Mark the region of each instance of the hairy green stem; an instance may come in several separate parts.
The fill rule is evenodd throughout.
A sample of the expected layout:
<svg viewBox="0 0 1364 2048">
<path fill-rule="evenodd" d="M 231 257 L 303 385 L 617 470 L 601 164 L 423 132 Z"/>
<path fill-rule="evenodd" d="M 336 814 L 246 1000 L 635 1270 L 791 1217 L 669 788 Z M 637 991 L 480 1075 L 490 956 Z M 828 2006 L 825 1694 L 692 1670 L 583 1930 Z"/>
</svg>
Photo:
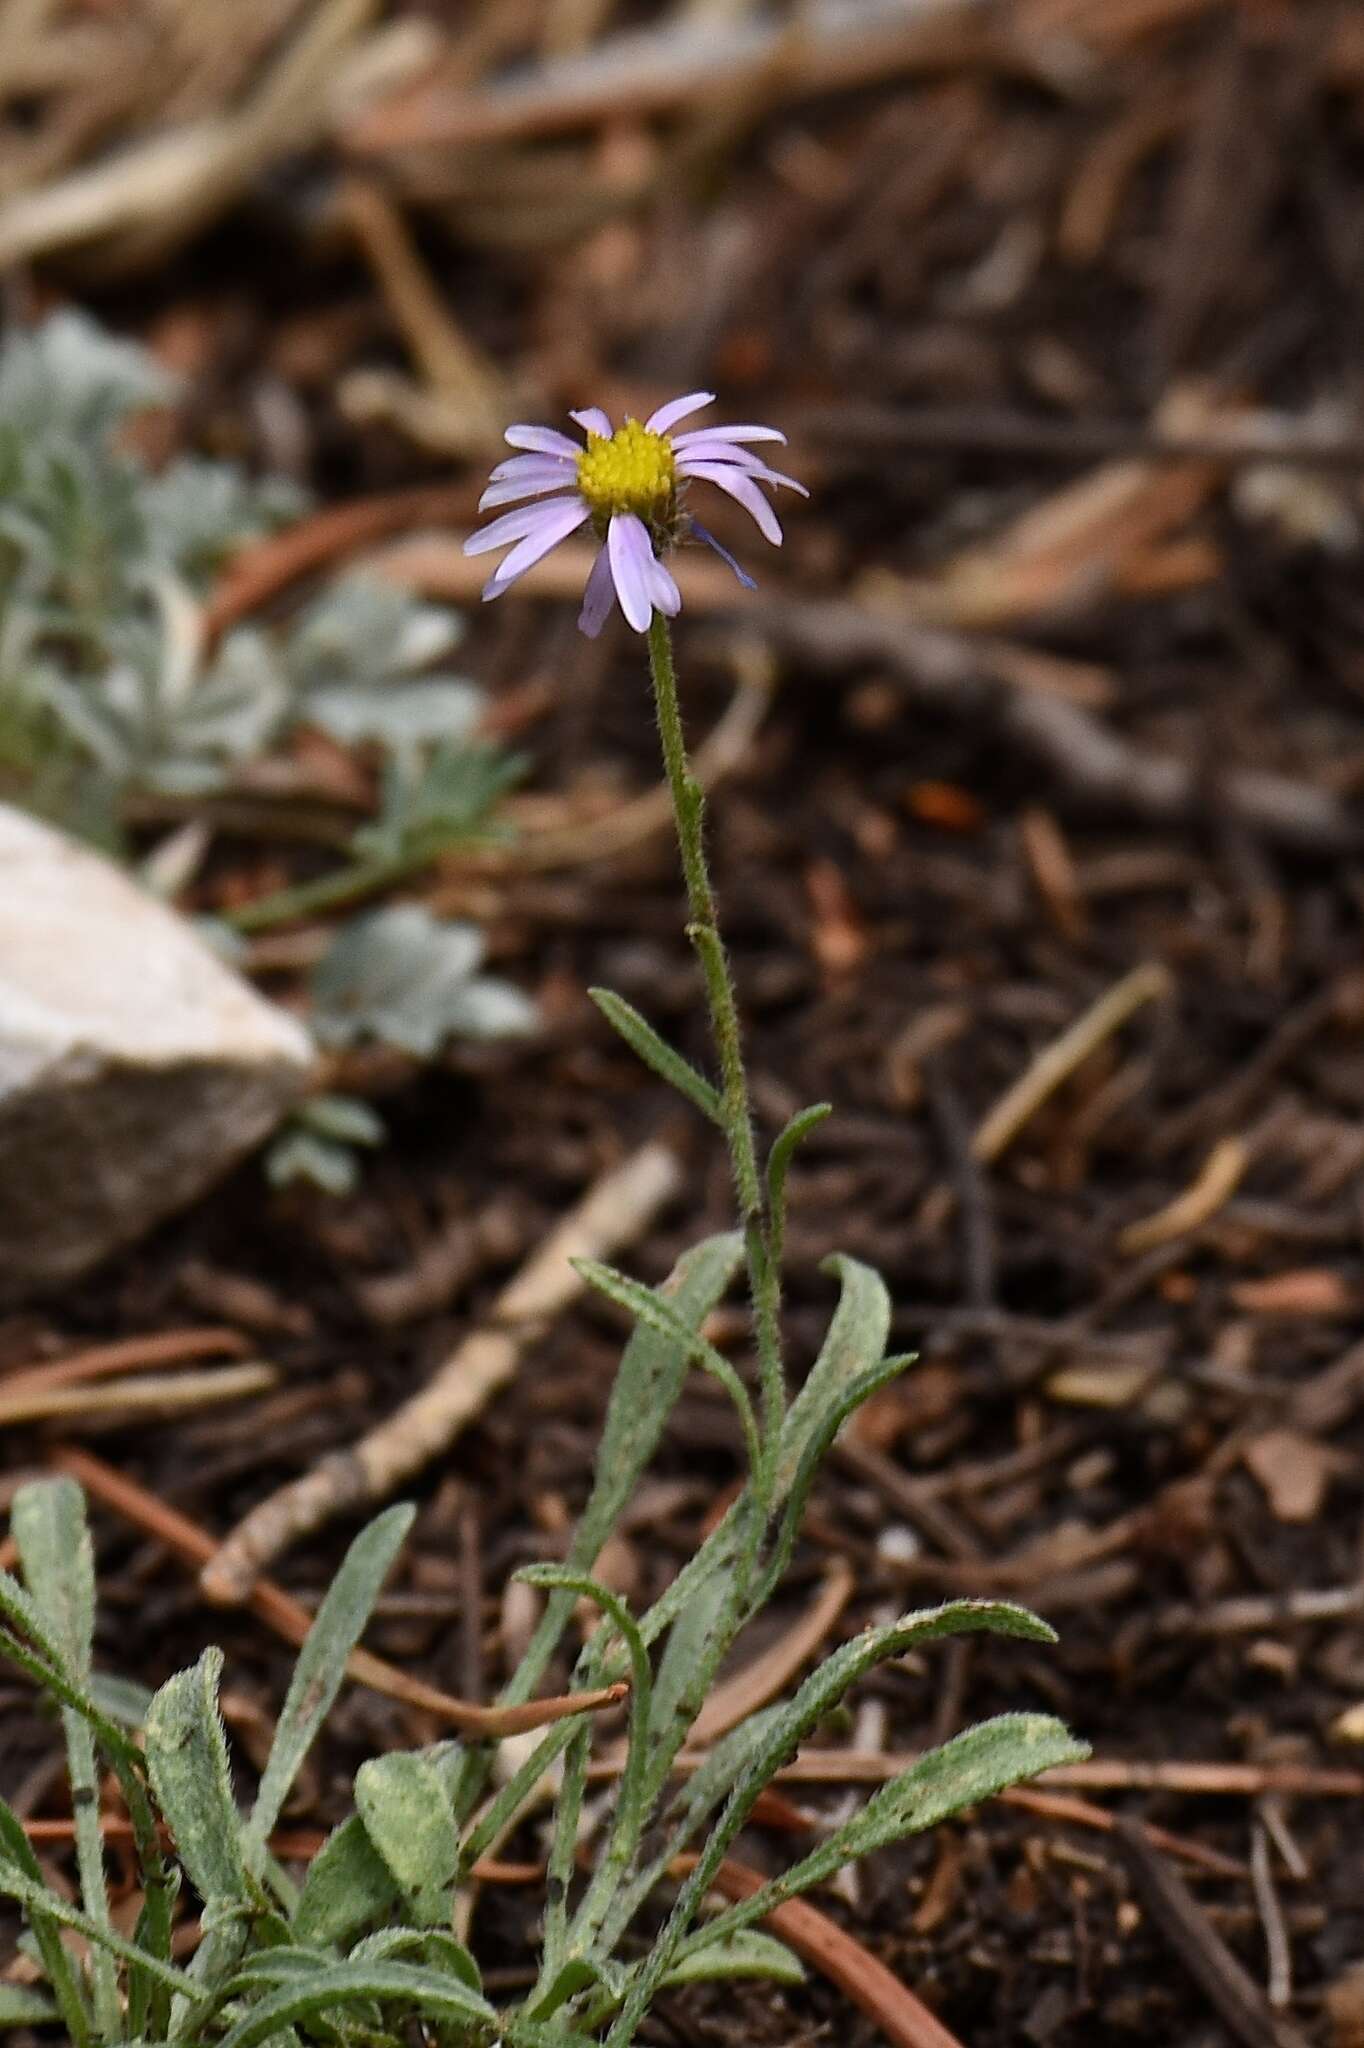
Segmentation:
<svg viewBox="0 0 1364 2048">
<path fill-rule="evenodd" d="M 743 1224 L 761 1379 L 765 1457 L 773 1462 L 786 1400 L 780 1344 L 780 1279 L 773 1253 L 754 1141 L 753 1124 L 736 997 L 720 931 L 704 843 L 704 796 L 690 768 L 681 716 L 668 620 L 656 609 L 648 633 L 650 671 L 666 777 L 669 786 L 689 911 L 688 934 L 701 966 L 721 1080 L 722 1115 Z M 760 1492 L 766 1495 L 765 1474 L 756 1474 Z"/>
</svg>

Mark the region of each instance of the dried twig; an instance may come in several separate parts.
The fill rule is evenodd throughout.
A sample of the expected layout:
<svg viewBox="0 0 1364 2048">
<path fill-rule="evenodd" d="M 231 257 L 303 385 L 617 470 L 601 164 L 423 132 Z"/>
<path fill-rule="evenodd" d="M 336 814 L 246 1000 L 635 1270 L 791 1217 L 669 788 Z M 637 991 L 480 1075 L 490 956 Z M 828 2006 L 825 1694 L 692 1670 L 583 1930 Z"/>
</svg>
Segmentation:
<svg viewBox="0 0 1364 2048">
<path fill-rule="evenodd" d="M 1198 1229 L 1224 1206 L 1240 1183 L 1249 1163 L 1249 1149 L 1243 1139 L 1231 1134 L 1217 1141 L 1191 1185 L 1154 1213 L 1127 1225 L 1118 1236 L 1118 1249 L 1128 1255 L 1139 1255 Z"/>
<path fill-rule="evenodd" d="M 355 154 L 382 155 L 398 150 L 544 135 L 617 118 L 626 109 L 632 119 L 763 86 L 789 100 L 814 89 L 823 94 L 957 56 L 988 53 L 1020 70 L 1028 70 L 1028 53 L 1020 42 L 991 32 L 985 0 L 812 0 L 791 28 L 769 13 L 723 24 L 690 24 L 618 36 L 585 55 L 537 67 L 475 93 L 454 91 L 442 75 L 351 122 L 344 139 Z"/>
<path fill-rule="evenodd" d="M 973 1157 L 983 1162 L 993 1162 L 1004 1152 L 1042 1104 L 1103 1043 L 1117 1031 L 1143 1004 L 1167 993 L 1172 985 L 1167 970 L 1157 963 L 1145 963 L 1130 971 L 1042 1052 L 996 1104 L 976 1130 L 972 1143 Z"/>
<path fill-rule="evenodd" d="M 1121 1819 L 1112 1832 L 1135 1888 L 1152 1919 L 1233 2035 L 1248 2048 L 1304 2048 L 1302 2035 L 1274 2016 L 1263 1994 L 1219 1936 L 1188 1889 L 1151 1846 L 1139 1828 Z"/>
<path fill-rule="evenodd" d="M 571 1715 L 615 1705 L 628 1689 L 623 1685 L 531 1702 L 521 1708 L 490 1708 L 459 1700 L 410 1676 L 366 1650 L 356 1649 L 348 1660 L 347 1671 L 354 1680 L 408 1705 L 422 1708 L 476 1739 L 495 1739 L 546 1725 Z M 157 1538 L 185 1562 L 200 1566 L 214 1555 L 214 1540 L 199 1526 L 94 1455 L 68 1446 L 56 1454 L 54 1464 L 79 1482 L 87 1492 Z M 313 1622 L 308 1610 L 270 1580 L 258 1580 L 247 1598 L 252 1611 L 288 1643 L 301 1645 Z"/>
<path fill-rule="evenodd" d="M 233 1604 L 247 1598 L 261 1568 L 301 1536 L 313 1532 L 338 1515 L 383 1499 L 403 1480 L 441 1453 L 513 1376 L 523 1351 L 583 1290 L 571 1258 L 608 1256 L 639 1236 L 679 1185 L 680 1169 L 673 1152 L 652 1143 L 603 1176 L 497 1296 L 487 1326 L 466 1337 L 424 1389 L 351 1448 L 335 1454 L 258 1505 L 226 1539 L 200 1577 L 205 1594 L 218 1603 Z"/>
<path fill-rule="evenodd" d="M 90 1346 L 62 1357 L 17 1368 L 0 1376 L 0 1388 L 5 1396 L 72 1385 L 127 1372 L 175 1365 L 221 1355 L 243 1355 L 248 1347 L 240 1332 L 226 1327 L 174 1329 L 140 1335 L 97 1346 Z"/>
<path fill-rule="evenodd" d="M 162 1373 L 122 1377 L 99 1384 L 18 1389 L 0 1388 L 0 1427 L 43 1419 L 66 1418 L 70 1424 L 95 1416 L 166 1414 L 244 1398 L 271 1389 L 278 1381 L 277 1369 L 261 1361 L 245 1361 L 221 1368 L 172 1374 Z"/>
</svg>

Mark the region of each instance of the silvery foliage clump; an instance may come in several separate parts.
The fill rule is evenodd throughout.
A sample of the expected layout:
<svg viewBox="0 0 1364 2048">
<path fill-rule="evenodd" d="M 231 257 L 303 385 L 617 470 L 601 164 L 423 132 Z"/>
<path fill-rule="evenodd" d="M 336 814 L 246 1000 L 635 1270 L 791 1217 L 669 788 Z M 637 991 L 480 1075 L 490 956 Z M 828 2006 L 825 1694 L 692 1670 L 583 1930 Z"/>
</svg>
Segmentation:
<svg viewBox="0 0 1364 2048">
<path fill-rule="evenodd" d="M 238 625 L 206 652 L 197 605 L 230 550 L 299 516 L 306 496 L 286 479 L 253 480 L 235 465 L 182 456 L 154 474 L 135 455 L 126 431 L 139 415 L 175 399 L 177 383 L 134 344 L 109 336 L 79 312 L 62 312 L 0 348 L 0 770 L 22 800 L 108 813 L 131 791 L 191 796 L 216 789 L 304 721 L 347 743 L 371 741 L 402 762 L 409 782 L 430 752 L 480 751 L 472 735 L 484 700 L 470 680 L 434 670 L 459 642 L 459 617 L 376 582 L 345 577 L 333 583 L 283 632 Z"/>
<path fill-rule="evenodd" d="M 127 432 L 140 415 L 175 398 L 177 384 L 139 347 L 108 335 L 81 313 L 63 312 L 0 346 L 0 793 L 114 852 L 123 851 L 122 815 L 137 798 L 193 801 L 252 787 L 252 772 L 302 724 L 379 753 L 382 780 L 377 814 L 351 832 L 334 873 L 241 911 L 236 922 L 248 930 L 349 903 L 407 879 L 448 849 L 490 835 L 497 803 L 523 765 L 503 747 L 478 736 L 483 692 L 446 665 L 462 633 L 458 614 L 353 574 L 330 582 L 283 628 L 238 625 L 206 648 L 201 600 L 230 551 L 299 515 L 306 499 L 291 482 L 251 479 L 237 465 L 183 456 L 154 473 L 134 453 Z M 462 1003 L 413 985 L 410 1011 L 394 999 L 350 1012 L 348 1038 L 375 1037 L 429 1059 L 448 1036 L 525 1032 L 535 1022 L 532 1008 L 514 989 L 476 974 L 472 957 Z M 335 1192 L 354 1185 L 360 1149 L 375 1141 L 377 1121 L 361 1104 L 304 1106 L 270 1155 L 269 1171 L 277 1183 L 304 1177 Z M 318 970 L 322 992 L 342 974 L 376 988 L 394 949 L 383 913 L 338 930 L 335 956 Z M 426 933 L 444 959 L 481 954 L 481 936 L 469 925 L 444 920 Z"/>
<path fill-rule="evenodd" d="M 612 1282 L 636 1315 L 606 1414 L 590 1496 L 565 1561 L 521 1573 L 546 1594 L 539 1627 L 502 1696 L 508 1706 L 534 1698 L 585 1601 L 601 1613 L 572 1665 L 575 1689 L 628 1680 L 626 1747 L 612 1806 L 592 1840 L 590 1871 L 578 1867 L 592 1729 L 589 1717 L 561 1720 L 498 1763 L 493 1745 L 450 1743 L 372 1757 L 356 1775 L 353 1809 L 297 1881 L 272 1854 L 271 1834 L 412 1520 L 408 1506 L 381 1513 L 353 1542 L 302 1649 L 254 1797 L 243 1807 L 216 1699 L 223 1658 L 214 1648 L 147 1698 L 93 1670 L 94 1576 L 81 1492 L 69 1479 L 35 1482 L 19 1490 L 10 1518 L 23 1579 L 0 1573 L 0 1648 L 58 1707 L 68 1749 L 80 1904 L 50 1888 L 18 1819 L 0 1802 L 0 1891 L 21 1905 L 35 1985 L 0 1984 L 0 2023 L 58 2023 L 77 2048 L 102 2042 L 281 2043 L 359 2038 L 400 2048 L 415 2014 L 431 2039 L 478 2048 L 574 2048 L 591 2039 L 625 2048 L 660 1991 L 685 1982 L 743 1975 L 798 1981 L 798 1958 L 756 1925 L 773 1906 L 829 1879 L 847 1862 L 922 1830 L 1010 1784 L 1085 1753 L 1049 1715 L 1013 1712 L 977 1725 L 921 1758 L 750 1900 L 708 1913 L 709 1887 L 764 1787 L 870 1670 L 947 1637 L 986 1630 L 1044 1643 L 1052 1632 L 1024 1608 L 965 1599 L 864 1630 L 830 1654 L 786 1702 L 757 1711 L 700 1756 L 688 1753 L 688 1735 L 735 1640 L 780 1584 L 820 1462 L 844 1420 L 906 1363 L 884 1355 L 890 1304 L 878 1276 L 850 1258 L 830 1262 L 841 1294 L 823 1347 L 771 1450 L 762 1447 L 743 1383 L 700 1332 L 742 1260 L 740 1237 L 725 1233 L 689 1250 L 662 1289 Z M 713 1372 L 730 1395 L 754 1457 L 745 1489 L 662 1596 L 640 1616 L 592 1575 L 595 1561 L 656 1450 L 691 1363 Z M 551 1787 L 546 1902 L 534 1988 L 508 2005 L 484 1992 L 476 1955 L 460 1936 L 460 1897 L 479 1859 L 540 1814 Z M 133 1822 L 143 1906 L 132 1934 L 118 1931 L 110 1905 L 96 1790 L 110 1770 Z M 203 1937 L 187 1965 L 172 1948 L 177 1896 L 186 1888 L 197 1899 Z M 697 1860 L 679 1882 L 672 1865 L 690 1850 Z"/>
</svg>

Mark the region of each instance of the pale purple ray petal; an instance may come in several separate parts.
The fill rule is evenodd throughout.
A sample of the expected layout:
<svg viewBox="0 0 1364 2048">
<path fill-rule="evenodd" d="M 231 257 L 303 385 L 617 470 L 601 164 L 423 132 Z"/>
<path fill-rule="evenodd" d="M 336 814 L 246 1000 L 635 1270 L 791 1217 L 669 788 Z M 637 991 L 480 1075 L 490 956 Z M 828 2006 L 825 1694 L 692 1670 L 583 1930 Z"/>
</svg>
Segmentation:
<svg viewBox="0 0 1364 2048">
<path fill-rule="evenodd" d="M 764 536 L 775 545 L 782 545 L 782 530 L 776 515 L 756 484 L 747 474 L 735 470 L 732 466 L 704 463 L 696 466 L 692 474 L 717 484 L 748 511 Z"/>
<path fill-rule="evenodd" d="M 612 436 L 614 430 L 609 416 L 600 407 L 589 407 L 571 411 L 569 416 L 587 432 L 608 438 Z"/>
<path fill-rule="evenodd" d="M 501 562 L 483 592 L 485 602 L 499 595 L 555 546 L 588 520 L 588 507 L 576 501 L 569 501 L 528 534 Z"/>
<path fill-rule="evenodd" d="M 504 439 L 511 447 L 577 458 L 583 452 L 582 447 L 558 430 L 532 424 L 516 424 L 505 430 Z"/>
<path fill-rule="evenodd" d="M 650 566 L 650 579 L 653 602 L 657 609 L 669 618 L 675 617 L 681 608 L 682 601 L 680 591 L 671 573 L 659 559 L 652 556 Z"/>
<path fill-rule="evenodd" d="M 697 440 L 718 437 L 730 442 L 758 442 L 767 441 L 785 444 L 787 436 L 773 427 L 758 424 L 742 423 L 736 425 L 718 424 L 710 427 L 693 429 L 673 438 L 673 445 L 679 449 Z"/>
<path fill-rule="evenodd" d="M 694 392 L 670 401 L 655 410 L 645 421 L 645 426 L 648 431 L 661 434 L 666 433 L 674 423 L 706 405 L 714 402 L 715 394 L 708 392 Z"/>
<path fill-rule="evenodd" d="M 719 441 L 693 443 L 680 453 L 676 466 L 678 475 L 703 474 L 705 464 L 725 463 L 737 468 L 759 480 L 791 488 L 808 499 L 809 491 L 796 480 L 771 468 L 758 457 L 744 450 Z"/>
<path fill-rule="evenodd" d="M 588 578 L 578 621 L 579 628 L 587 637 L 598 637 L 614 602 L 615 592 L 608 549 L 604 544 L 599 550 Z"/>
<path fill-rule="evenodd" d="M 538 454 L 523 454 L 504 459 L 490 471 L 490 481 L 500 481 L 520 475 L 553 474 L 569 479 L 576 474 L 576 462 L 562 456 Z"/>
<path fill-rule="evenodd" d="M 688 464 L 698 460 L 728 462 L 750 471 L 763 466 L 761 457 L 745 449 L 718 437 L 689 439 L 684 447 L 681 443 L 674 444 L 678 473 L 685 473 Z"/>
<path fill-rule="evenodd" d="M 653 607 L 652 583 L 650 571 L 653 553 L 648 532 L 641 520 L 633 514 L 616 514 L 610 518 L 607 542 L 612 575 L 622 610 L 629 624 L 637 631 L 644 632 L 650 624 Z"/>
<path fill-rule="evenodd" d="M 485 553 L 511 542 L 517 541 L 569 507 L 582 518 L 587 517 L 587 509 L 577 496 L 549 500 L 539 504 L 522 507 L 499 518 L 468 536 L 462 549 L 467 556 Z"/>
<path fill-rule="evenodd" d="M 797 480 L 762 464 L 745 473 L 751 474 L 755 479 L 791 488 L 803 497 L 808 498 L 810 494 L 807 488 Z"/>
<path fill-rule="evenodd" d="M 480 513 L 496 506 L 562 489 L 567 480 L 563 471 L 558 471 L 551 475 L 539 478 L 514 478 L 492 483 L 485 489 L 479 500 L 478 509 Z"/>
<path fill-rule="evenodd" d="M 690 522 L 691 531 L 722 558 L 731 569 L 744 588 L 751 590 L 758 588 L 755 579 L 750 576 L 730 551 L 726 548 L 703 526 L 693 518 Z"/>
</svg>

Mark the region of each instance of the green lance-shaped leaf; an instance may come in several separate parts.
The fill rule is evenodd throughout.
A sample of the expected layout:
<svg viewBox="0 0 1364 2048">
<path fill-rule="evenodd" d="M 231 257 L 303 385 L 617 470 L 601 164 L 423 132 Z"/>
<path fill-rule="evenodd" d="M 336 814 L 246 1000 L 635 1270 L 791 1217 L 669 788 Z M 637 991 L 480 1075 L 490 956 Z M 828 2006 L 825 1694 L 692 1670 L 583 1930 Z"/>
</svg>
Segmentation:
<svg viewBox="0 0 1364 2048">
<path fill-rule="evenodd" d="M 10 1528 L 20 1555 L 26 1586 L 74 1684 L 89 1689 L 95 1615 L 95 1580 L 93 1554 L 82 1491 L 72 1479 L 64 1477 L 31 1483 L 18 1489 L 12 1507 Z M 94 1741 L 88 1721 L 68 1707 L 62 1709 L 62 1722 L 68 1757 L 78 1872 L 84 1909 L 101 1925 L 112 1925 L 99 1814 L 99 1790 Z M 101 2038 L 111 2040 L 121 2032 L 122 2021 L 115 1968 L 109 1954 L 97 1951 L 91 1960 L 96 2024 Z"/>
<path fill-rule="evenodd" d="M 805 1971 L 800 1959 L 784 1944 L 769 1935 L 751 1930 L 730 1933 L 680 1956 L 663 1977 L 662 1986 L 741 1978 L 759 1978 L 794 1986 L 804 1981 Z"/>
<path fill-rule="evenodd" d="M 146 1724 L 146 1759 L 157 1799 L 174 1836 L 178 1855 L 205 1904 L 236 1902 L 249 1906 L 253 1898 L 242 1854 L 240 1818 L 233 1795 L 226 1738 L 218 1706 L 218 1686 L 223 1663 L 223 1651 L 210 1646 L 195 1665 L 171 1677 L 154 1696 Z"/>
<path fill-rule="evenodd" d="M 671 1086 L 713 1123 L 724 1129 L 724 1112 L 720 1095 L 710 1082 L 663 1038 L 631 1004 L 610 990 L 594 986 L 587 992 L 602 1014 L 646 1066 Z"/>
<path fill-rule="evenodd" d="M 596 1460 L 593 1490 L 578 1524 L 565 1564 L 573 1571 L 588 1572 L 653 1455 L 683 1385 L 690 1361 L 688 1348 L 668 1332 L 639 1323 L 625 1348 L 612 1390 Z M 742 1259 L 742 1240 L 736 1232 L 705 1239 L 682 1256 L 661 1291 L 689 1332 L 694 1331 L 723 1295 Z M 529 1697 L 547 1665 L 573 1607 L 575 1596 L 564 1589 L 551 1593 L 546 1610 L 504 1700 L 511 1705 Z"/>
<path fill-rule="evenodd" d="M 891 1316 L 890 1298 L 881 1276 L 865 1264 L 839 1254 L 823 1262 L 822 1270 L 837 1274 L 840 1284 L 840 1298 L 819 1355 L 786 1417 L 777 1463 L 777 1491 L 780 1498 L 790 1487 L 807 1443 L 819 1428 L 821 1417 L 838 1402 L 845 1386 L 859 1373 L 877 1364 L 884 1354 Z"/>
<path fill-rule="evenodd" d="M 37 1902 L 28 1905 L 28 1917 L 47 1979 L 75 2048 L 85 2048 L 91 2038 L 91 2018 L 70 1958 L 60 1936 L 56 1915 Z M 9 1863 L 34 1889 L 35 1899 L 47 1890 L 41 1867 L 20 1821 L 5 1802 L 0 1799 L 0 1864 Z"/>
<path fill-rule="evenodd" d="M 325 1962 L 310 1975 L 299 1973 L 257 2003 L 222 2038 L 219 2048 L 255 2048 L 294 2023 L 338 2016 L 360 2004 L 396 2002 L 411 2008 L 421 2017 L 467 2030 L 467 2038 L 476 2041 L 491 2039 L 497 2030 L 497 2014 L 484 1998 L 453 1975 L 432 1968 L 396 1962 Z"/>
<path fill-rule="evenodd" d="M 294 1931 L 300 1941 L 320 1946 L 345 1946 L 363 1929 L 374 1924 L 392 1910 L 400 1896 L 400 1889 L 383 1859 L 374 1846 L 359 1815 L 354 1814 L 334 1830 L 310 1864 L 293 1917 Z"/>
<path fill-rule="evenodd" d="M 764 1464 L 759 1433 L 751 1399 L 730 1362 L 696 1330 L 691 1330 L 664 1296 L 597 1260 L 581 1258 L 570 1261 L 585 1282 L 634 1316 L 640 1322 L 686 1347 L 688 1355 L 723 1386 L 738 1413 L 752 1474 L 761 1474 Z"/>
<path fill-rule="evenodd" d="M 413 1521 L 415 1508 L 401 1503 L 377 1517 L 354 1539 L 321 1604 L 297 1659 L 254 1807 L 243 1836 L 242 1851 L 246 1870 L 258 1876 L 264 1860 L 266 1845 L 303 1760 L 329 1710 L 344 1678 L 347 1660 L 363 1632 L 388 1573 Z"/>
<path fill-rule="evenodd" d="M 812 1673 L 777 1719 L 737 1785 L 677 1899 L 672 1914 L 639 1971 L 608 2039 L 608 2048 L 621 2048 L 630 2040 L 684 1938 L 732 1841 L 744 1824 L 761 1790 L 858 1679 L 878 1664 L 930 1641 L 963 1633 L 990 1631 L 1053 1643 L 1056 1634 L 1036 1616 L 1011 1603 L 965 1600 L 907 1615 L 890 1625 L 866 1630 L 844 1645 Z"/>
<path fill-rule="evenodd" d="M 1090 1752 L 1056 1718 L 1043 1714 L 1018 1713 L 999 1716 L 971 1728 L 917 1760 L 909 1769 L 877 1790 L 858 1813 L 794 1867 L 690 1936 L 681 1949 L 683 1957 L 704 1952 L 712 1940 L 725 1941 L 784 1901 L 828 1880 L 845 1864 L 928 1828 L 1048 1769 L 1083 1760 Z"/>
<path fill-rule="evenodd" d="M 369 1760 L 361 1766 L 355 1781 L 356 1806 L 370 1839 L 423 1925 L 436 1926 L 449 1919 L 449 1895 L 458 1870 L 460 1845 L 445 1779 L 434 1759 L 415 1752 L 396 1752 Z"/>
<path fill-rule="evenodd" d="M 803 1108 L 791 1118 L 773 1143 L 766 1169 L 771 1258 L 775 1266 L 780 1266 L 784 1248 L 786 1207 L 786 1182 L 791 1162 L 798 1147 L 810 1133 L 831 1114 L 832 1104 L 820 1103 Z"/>
</svg>

